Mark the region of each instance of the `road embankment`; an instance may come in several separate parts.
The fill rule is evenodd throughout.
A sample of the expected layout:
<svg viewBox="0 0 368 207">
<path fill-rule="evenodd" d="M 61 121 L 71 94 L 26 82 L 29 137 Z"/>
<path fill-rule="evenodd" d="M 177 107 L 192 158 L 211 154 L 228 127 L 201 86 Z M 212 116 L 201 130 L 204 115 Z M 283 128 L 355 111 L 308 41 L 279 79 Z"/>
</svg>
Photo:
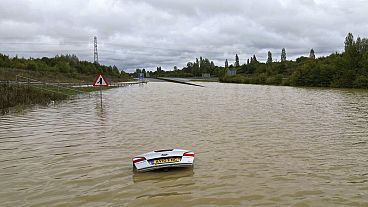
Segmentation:
<svg viewBox="0 0 368 207">
<path fill-rule="evenodd" d="M 0 113 L 3 114 L 8 113 L 11 108 L 18 107 L 18 108 L 24 106 L 36 104 L 42 104 L 44 105 L 49 103 L 52 101 L 64 100 L 69 96 L 61 93 L 54 93 L 50 91 L 38 89 L 34 87 L 30 87 L 26 85 L 20 85 L 1 83 L 0 86 L 0 94 L 1 92 L 0 101 Z"/>
</svg>

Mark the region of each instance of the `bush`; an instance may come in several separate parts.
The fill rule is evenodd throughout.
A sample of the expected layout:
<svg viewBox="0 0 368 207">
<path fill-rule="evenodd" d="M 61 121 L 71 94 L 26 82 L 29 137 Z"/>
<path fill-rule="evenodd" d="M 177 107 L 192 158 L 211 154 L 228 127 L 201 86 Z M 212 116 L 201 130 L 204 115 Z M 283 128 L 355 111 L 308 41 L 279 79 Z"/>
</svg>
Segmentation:
<svg viewBox="0 0 368 207">
<path fill-rule="evenodd" d="M 7 108 L 12 107 L 19 105 L 42 104 L 48 104 L 52 100 L 62 100 L 67 98 L 67 95 L 60 94 L 38 89 L 37 88 L 29 87 L 26 85 L 18 85 L 4 84 L 0 84 L 0 92 L 2 95 L 0 98 L 0 109 L 4 114 Z"/>
<path fill-rule="evenodd" d="M 37 64 L 33 61 L 27 63 L 27 68 L 26 66 L 27 70 L 31 70 L 36 71 L 37 69 Z"/>
<path fill-rule="evenodd" d="M 368 76 L 361 75 L 359 76 L 355 79 L 355 80 L 353 84 L 354 84 L 354 87 L 361 88 L 368 88 Z"/>
<path fill-rule="evenodd" d="M 282 81 L 282 77 L 281 75 L 277 75 L 277 76 L 268 77 L 265 82 L 265 84 L 274 85 L 281 85 Z"/>
</svg>

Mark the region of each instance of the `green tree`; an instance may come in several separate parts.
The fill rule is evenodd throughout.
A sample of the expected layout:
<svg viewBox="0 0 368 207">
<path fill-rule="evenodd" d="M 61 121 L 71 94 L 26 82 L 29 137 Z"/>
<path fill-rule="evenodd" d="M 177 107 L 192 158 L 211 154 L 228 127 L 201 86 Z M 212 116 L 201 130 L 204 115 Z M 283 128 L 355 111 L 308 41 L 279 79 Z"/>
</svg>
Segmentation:
<svg viewBox="0 0 368 207">
<path fill-rule="evenodd" d="M 313 47 L 310 51 L 309 59 L 310 58 L 311 59 L 315 59 L 315 53 Z"/>
<path fill-rule="evenodd" d="M 286 52 L 285 48 L 282 48 L 281 57 L 281 62 L 287 61 L 286 60 Z"/>
<path fill-rule="evenodd" d="M 239 59 L 238 55 L 236 53 L 235 60 L 235 67 L 239 67 L 240 66 Z"/>
<path fill-rule="evenodd" d="M 212 75 L 216 73 L 215 72 L 216 67 L 213 61 L 210 61 L 210 68 L 208 72 Z"/>
<path fill-rule="evenodd" d="M 111 75 L 116 76 L 120 76 L 120 72 L 118 68 L 114 65 L 112 69 L 112 71 Z"/>
<path fill-rule="evenodd" d="M 252 58 L 251 59 L 251 63 L 258 63 L 258 61 L 255 54 L 254 54 Z"/>
<path fill-rule="evenodd" d="M 56 65 L 56 67 L 60 72 L 64 73 L 68 73 L 72 72 L 72 68 L 70 67 L 69 63 L 65 61 L 60 61 L 62 62 L 58 62 Z"/>
<path fill-rule="evenodd" d="M 354 37 L 352 33 L 348 33 L 348 34 L 345 39 L 345 52 L 347 52 L 354 44 Z"/>
<path fill-rule="evenodd" d="M 199 63 L 200 75 L 202 73 L 203 63 L 203 59 L 204 58 L 200 57 Z"/>
<path fill-rule="evenodd" d="M 354 82 L 354 86 L 358 88 L 368 88 L 368 76 L 363 75 L 359 75 Z"/>
<path fill-rule="evenodd" d="M 28 70 L 32 70 L 33 71 L 37 70 L 37 64 L 33 61 L 28 61 L 26 68 Z"/>
<path fill-rule="evenodd" d="M 11 61 L 9 57 L 10 56 L 5 55 L 0 53 L 0 67 L 11 67 Z"/>
<path fill-rule="evenodd" d="M 268 64 L 272 63 L 272 54 L 269 50 L 268 52 L 268 56 L 267 61 Z"/>
<path fill-rule="evenodd" d="M 287 66 L 286 66 L 285 62 L 280 62 L 282 63 L 278 63 L 276 66 L 276 69 L 278 74 L 283 74 L 286 70 Z"/>
<path fill-rule="evenodd" d="M 192 62 L 188 62 L 185 68 L 183 68 L 183 71 L 187 73 L 191 73 L 192 75 L 193 71 L 193 63 Z"/>
</svg>

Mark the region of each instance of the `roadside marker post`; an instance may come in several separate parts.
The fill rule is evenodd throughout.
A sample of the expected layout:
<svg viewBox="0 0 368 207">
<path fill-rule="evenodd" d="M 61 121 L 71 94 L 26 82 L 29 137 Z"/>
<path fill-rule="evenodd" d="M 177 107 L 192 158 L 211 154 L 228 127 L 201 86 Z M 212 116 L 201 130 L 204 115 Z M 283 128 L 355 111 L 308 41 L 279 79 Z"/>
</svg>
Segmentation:
<svg viewBox="0 0 368 207">
<path fill-rule="evenodd" d="M 108 86 L 108 82 L 106 80 L 103 76 L 102 73 L 99 73 L 96 78 L 93 85 L 94 87 L 99 86 L 100 88 L 100 92 L 101 108 L 102 106 L 102 86 Z"/>
</svg>

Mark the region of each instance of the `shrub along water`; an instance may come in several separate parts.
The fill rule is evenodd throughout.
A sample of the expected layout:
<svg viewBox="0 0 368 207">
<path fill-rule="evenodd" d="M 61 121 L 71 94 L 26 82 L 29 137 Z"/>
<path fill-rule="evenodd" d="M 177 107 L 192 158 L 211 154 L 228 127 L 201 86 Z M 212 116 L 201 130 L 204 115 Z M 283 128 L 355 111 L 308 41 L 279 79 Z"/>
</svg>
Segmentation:
<svg viewBox="0 0 368 207">
<path fill-rule="evenodd" d="M 0 93 L 2 94 L 0 97 L 0 109 L 2 114 L 6 113 L 9 109 L 9 108 L 21 105 L 43 104 L 44 105 L 49 103 L 52 101 L 56 101 L 65 99 L 69 96 L 64 94 L 45 90 L 41 90 L 27 85 L 21 85 L 2 83 L 0 86 Z"/>
</svg>

